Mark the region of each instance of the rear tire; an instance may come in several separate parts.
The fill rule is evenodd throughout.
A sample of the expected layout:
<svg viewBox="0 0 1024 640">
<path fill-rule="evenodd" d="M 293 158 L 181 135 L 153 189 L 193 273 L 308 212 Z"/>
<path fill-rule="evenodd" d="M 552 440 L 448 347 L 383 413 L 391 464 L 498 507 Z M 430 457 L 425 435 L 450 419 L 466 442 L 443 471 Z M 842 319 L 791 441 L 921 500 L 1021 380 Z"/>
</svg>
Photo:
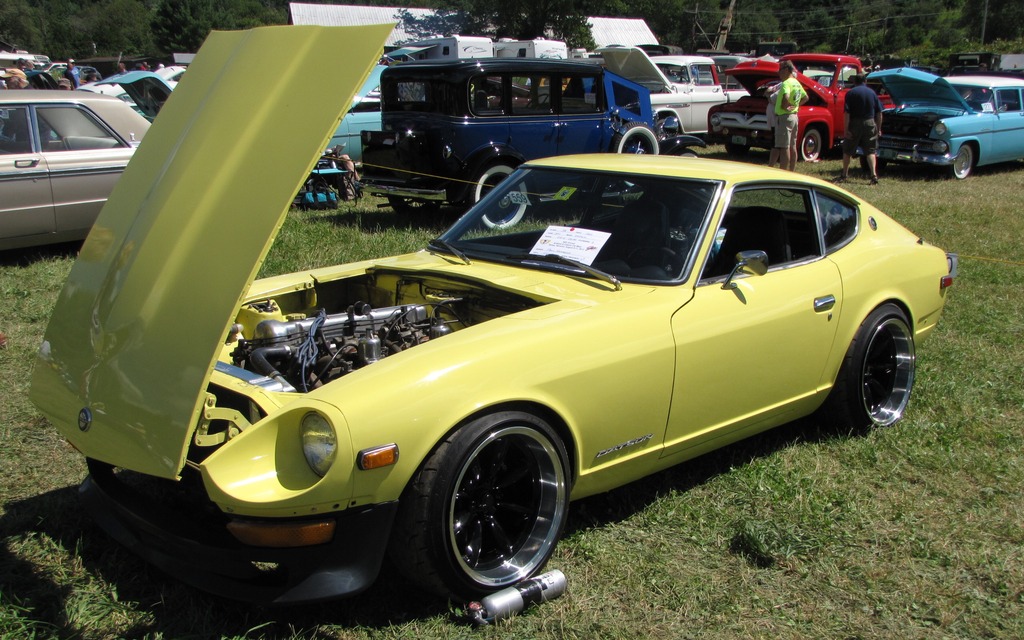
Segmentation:
<svg viewBox="0 0 1024 640">
<path fill-rule="evenodd" d="M 861 325 L 848 350 L 832 391 L 821 411 L 827 420 L 842 428 L 861 429 L 873 426 L 891 426 L 901 419 L 909 401 L 915 376 L 916 361 L 913 334 L 903 310 L 892 304 L 884 304 L 873 311 Z"/>
<path fill-rule="evenodd" d="M 564 446 L 553 429 L 540 417 L 516 410 L 485 415 L 456 430 L 428 457 L 401 497 L 389 554 L 406 577 L 426 589 L 464 601 L 500 590 L 539 573 L 552 554 L 567 518 L 569 489 L 568 459 Z"/>
</svg>

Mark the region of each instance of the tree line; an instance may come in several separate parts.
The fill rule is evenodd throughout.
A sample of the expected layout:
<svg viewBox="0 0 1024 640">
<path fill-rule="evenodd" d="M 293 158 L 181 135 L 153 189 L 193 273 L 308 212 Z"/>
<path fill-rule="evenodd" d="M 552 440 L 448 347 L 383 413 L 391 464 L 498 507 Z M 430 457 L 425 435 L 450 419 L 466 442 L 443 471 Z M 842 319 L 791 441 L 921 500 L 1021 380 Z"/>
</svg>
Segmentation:
<svg viewBox="0 0 1024 640">
<path fill-rule="evenodd" d="M 736 52 L 750 51 L 761 41 L 794 41 L 802 51 L 847 53 L 873 59 L 889 55 L 917 58 L 920 64 L 942 64 L 950 52 L 983 49 L 1004 52 L 1024 52 L 1024 4 L 1018 0 L 849 0 L 840 4 L 832 0 L 804 0 L 800 3 L 735 0 L 726 48 Z M 168 56 L 172 53 L 196 51 L 211 29 L 234 30 L 288 22 L 288 2 L 279 0 L 1 0 L 0 5 L 0 40 L 57 59 L 99 56 Z M 429 34 L 466 34 L 525 39 L 549 35 L 577 47 L 593 47 L 585 16 L 643 17 L 661 43 L 677 45 L 690 52 L 713 47 L 731 0 L 488 0 L 362 0 L 349 4 L 431 8 L 439 10 L 434 18 L 410 25 L 411 15 L 396 12 L 396 19 Z"/>
</svg>

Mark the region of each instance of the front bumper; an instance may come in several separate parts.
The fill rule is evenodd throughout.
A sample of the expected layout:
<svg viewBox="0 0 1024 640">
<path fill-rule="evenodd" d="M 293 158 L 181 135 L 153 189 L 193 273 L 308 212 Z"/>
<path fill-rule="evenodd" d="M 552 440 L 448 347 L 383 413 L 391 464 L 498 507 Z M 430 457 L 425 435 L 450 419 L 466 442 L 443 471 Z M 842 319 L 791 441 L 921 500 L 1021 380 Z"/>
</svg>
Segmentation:
<svg viewBox="0 0 1024 640">
<path fill-rule="evenodd" d="M 877 154 L 879 159 L 891 161 L 926 164 L 940 166 L 948 166 L 954 163 L 954 156 L 949 153 L 949 144 L 942 140 L 927 138 L 910 137 L 884 134 L 880 137 Z"/>
<path fill-rule="evenodd" d="M 322 516 L 319 520 L 332 519 L 336 521 L 335 535 L 329 543 L 307 547 L 267 548 L 248 546 L 239 542 L 217 523 L 218 516 L 181 508 L 166 508 L 119 481 L 110 466 L 89 459 L 90 474 L 80 487 L 80 496 L 86 508 L 104 530 L 127 548 L 172 576 L 195 587 L 229 599 L 258 603 L 289 604 L 311 602 L 357 594 L 369 587 L 378 575 L 397 508 L 397 501 Z M 227 516 L 220 516 L 224 525 L 227 521 Z"/>
<path fill-rule="evenodd" d="M 938 166 L 948 166 L 952 164 L 955 159 L 948 154 L 930 152 L 923 152 L 916 147 L 906 149 L 884 148 L 878 148 L 877 154 L 879 159 L 890 161 L 914 163 L 926 164 Z"/>
</svg>

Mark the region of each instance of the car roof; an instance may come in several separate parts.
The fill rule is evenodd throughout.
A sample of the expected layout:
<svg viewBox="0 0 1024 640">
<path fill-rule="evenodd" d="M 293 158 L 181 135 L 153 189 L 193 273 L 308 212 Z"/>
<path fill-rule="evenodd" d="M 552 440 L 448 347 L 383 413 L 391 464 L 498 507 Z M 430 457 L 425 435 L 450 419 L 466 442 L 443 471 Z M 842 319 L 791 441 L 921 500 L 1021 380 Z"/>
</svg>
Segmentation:
<svg viewBox="0 0 1024 640">
<path fill-rule="evenodd" d="M 1024 88 L 1024 78 L 1007 77 L 1003 76 L 971 75 L 966 75 L 962 76 L 945 76 L 948 83 L 962 86 L 966 85 L 982 87 L 1015 87 Z"/>
<path fill-rule="evenodd" d="M 682 55 L 655 55 L 650 57 L 654 63 L 667 63 L 684 65 L 693 63 L 714 64 L 714 59 L 704 56 Z"/>
<path fill-rule="evenodd" d="M 830 183 L 810 176 L 748 163 L 705 158 L 691 158 L 663 155 L 629 155 L 605 153 L 559 156 L 527 162 L 526 166 L 538 166 L 583 170 L 606 171 L 705 180 L 748 183 L 756 181 L 797 183 L 819 187 L 831 187 Z"/>
<path fill-rule="evenodd" d="M 94 112 L 126 142 L 139 142 L 149 129 L 150 123 L 126 103 L 117 97 L 87 91 L 39 90 L 27 89 L 14 91 L 0 91 L 0 106 L 27 104 L 39 106 L 62 105 L 80 105 Z"/>
<path fill-rule="evenodd" d="M 65 91 L 27 89 L 23 90 L 0 92 L 0 104 L 24 103 L 28 102 L 41 104 L 64 103 L 78 103 L 87 104 L 115 102 L 125 104 L 120 100 L 113 97 L 92 92 L 84 91 Z"/>
<path fill-rule="evenodd" d="M 384 73 L 388 75 L 397 74 L 405 71 L 442 69 L 447 70 L 462 70 L 476 68 L 485 69 L 489 71 L 515 71 L 519 70 L 542 71 L 546 70 L 585 71 L 597 69 L 601 69 L 600 65 L 589 62 L 553 59 L 517 58 L 472 58 L 453 60 L 418 60 L 401 63 L 388 68 Z"/>
</svg>

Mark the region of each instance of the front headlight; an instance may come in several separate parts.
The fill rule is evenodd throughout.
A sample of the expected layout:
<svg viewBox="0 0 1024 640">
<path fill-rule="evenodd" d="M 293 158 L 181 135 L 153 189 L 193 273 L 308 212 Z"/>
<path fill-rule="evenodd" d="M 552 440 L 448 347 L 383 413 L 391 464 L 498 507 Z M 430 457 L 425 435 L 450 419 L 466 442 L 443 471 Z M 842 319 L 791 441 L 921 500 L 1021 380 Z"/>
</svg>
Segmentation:
<svg viewBox="0 0 1024 640">
<path fill-rule="evenodd" d="M 327 419 L 317 412 L 309 412 L 302 418 L 300 432 L 301 436 L 303 453 L 308 464 L 314 472 L 323 477 L 334 463 L 337 452 L 337 436 L 333 427 Z"/>
<path fill-rule="evenodd" d="M 947 132 L 947 127 L 942 121 L 938 121 L 933 127 L 933 131 L 936 136 L 944 136 Z"/>
<path fill-rule="evenodd" d="M 711 115 L 710 120 L 710 125 L 716 129 L 720 127 L 721 123 L 721 116 L 717 113 Z"/>
</svg>

